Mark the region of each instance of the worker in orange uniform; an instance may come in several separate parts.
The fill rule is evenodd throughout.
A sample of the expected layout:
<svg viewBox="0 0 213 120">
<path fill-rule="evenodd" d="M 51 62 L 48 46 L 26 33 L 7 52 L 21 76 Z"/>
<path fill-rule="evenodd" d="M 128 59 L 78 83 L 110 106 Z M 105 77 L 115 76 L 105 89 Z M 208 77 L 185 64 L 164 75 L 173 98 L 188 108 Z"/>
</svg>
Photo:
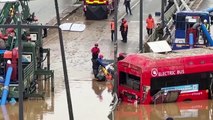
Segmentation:
<svg viewBox="0 0 213 120">
<path fill-rule="evenodd" d="M 127 42 L 127 38 L 128 28 L 128 24 L 126 19 L 123 20 L 124 29 L 123 33 L 124 37 L 123 42 L 127 43 L 125 42 Z"/>
<path fill-rule="evenodd" d="M 123 39 L 122 41 L 126 43 L 127 41 L 128 25 L 127 20 L 124 18 L 123 17 L 122 22 L 120 27 L 121 35 Z"/>
<path fill-rule="evenodd" d="M 146 18 L 147 27 L 146 25 L 148 37 L 149 36 L 151 35 L 155 24 L 154 19 L 153 19 L 151 14 L 150 13 L 147 19 Z"/>
<path fill-rule="evenodd" d="M 115 23 L 113 18 L 110 23 L 111 31 L 111 39 L 113 43 L 114 34 L 115 28 Z"/>
</svg>

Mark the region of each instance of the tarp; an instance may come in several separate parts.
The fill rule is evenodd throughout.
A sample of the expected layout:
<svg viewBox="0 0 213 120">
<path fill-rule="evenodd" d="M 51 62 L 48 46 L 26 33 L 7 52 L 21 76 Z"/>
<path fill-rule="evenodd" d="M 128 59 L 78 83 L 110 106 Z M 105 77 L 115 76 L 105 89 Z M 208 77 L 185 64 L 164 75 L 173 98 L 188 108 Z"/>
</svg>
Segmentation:
<svg viewBox="0 0 213 120">
<path fill-rule="evenodd" d="M 59 26 L 61 29 L 61 30 L 68 31 L 81 32 L 85 30 L 86 26 L 83 24 L 69 23 L 64 23 Z"/>
</svg>

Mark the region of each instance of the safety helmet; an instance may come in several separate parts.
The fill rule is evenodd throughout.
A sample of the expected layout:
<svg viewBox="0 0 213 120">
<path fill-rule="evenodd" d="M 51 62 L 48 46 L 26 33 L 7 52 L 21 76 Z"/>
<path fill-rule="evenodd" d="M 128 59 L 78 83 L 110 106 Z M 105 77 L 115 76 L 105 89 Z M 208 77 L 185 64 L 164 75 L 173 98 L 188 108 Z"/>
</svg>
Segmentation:
<svg viewBox="0 0 213 120">
<path fill-rule="evenodd" d="M 204 23 L 208 22 L 206 21 L 208 20 L 204 19 Z"/>
<path fill-rule="evenodd" d="M 119 57 L 125 57 L 126 55 L 126 53 L 121 52 L 120 54 L 119 52 Z"/>
<path fill-rule="evenodd" d="M 99 58 L 103 59 L 101 58 L 105 57 L 101 54 L 99 54 Z"/>
<path fill-rule="evenodd" d="M 125 23 L 128 21 L 125 19 L 122 21 Z"/>
<path fill-rule="evenodd" d="M 98 46 L 98 43 L 95 43 L 94 46 Z"/>
</svg>

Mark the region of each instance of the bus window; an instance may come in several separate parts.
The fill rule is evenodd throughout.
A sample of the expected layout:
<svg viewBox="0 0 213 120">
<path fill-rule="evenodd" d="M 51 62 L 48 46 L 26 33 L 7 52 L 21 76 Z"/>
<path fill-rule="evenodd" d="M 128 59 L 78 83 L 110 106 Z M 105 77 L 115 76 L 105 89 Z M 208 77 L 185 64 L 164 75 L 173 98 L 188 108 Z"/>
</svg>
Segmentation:
<svg viewBox="0 0 213 120">
<path fill-rule="evenodd" d="M 140 89 L 140 77 L 132 75 L 133 74 L 129 74 L 124 72 L 120 72 L 119 77 L 119 85 L 127 86 L 128 87 L 134 90 L 135 90 L 139 91 Z"/>
<path fill-rule="evenodd" d="M 178 86 L 191 85 L 198 84 L 198 90 L 205 90 L 209 88 L 211 78 L 210 73 L 195 73 L 193 74 L 187 74 L 172 76 L 161 77 L 153 78 L 151 80 L 151 96 L 155 95 L 155 94 L 163 88 L 167 87 Z M 203 82 L 204 81 L 206 82 Z"/>
</svg>

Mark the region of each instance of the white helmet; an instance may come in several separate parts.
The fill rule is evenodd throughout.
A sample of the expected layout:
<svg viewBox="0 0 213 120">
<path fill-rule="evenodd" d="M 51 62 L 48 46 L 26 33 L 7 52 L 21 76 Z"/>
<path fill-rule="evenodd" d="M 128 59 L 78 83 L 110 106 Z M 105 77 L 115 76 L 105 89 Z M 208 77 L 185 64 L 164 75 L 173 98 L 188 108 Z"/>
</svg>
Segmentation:
<svg viewBox="0 0 213 120">
<path fill-rule="evenodd" d="M 7 64 L 11 64 L 11 60 L 7 60 Z"/>
<path fill-rule="evenodd" d="M 208 22 L 206 21 L 208 20 L 204 19 L 204 23 Z"/>
</svg>

